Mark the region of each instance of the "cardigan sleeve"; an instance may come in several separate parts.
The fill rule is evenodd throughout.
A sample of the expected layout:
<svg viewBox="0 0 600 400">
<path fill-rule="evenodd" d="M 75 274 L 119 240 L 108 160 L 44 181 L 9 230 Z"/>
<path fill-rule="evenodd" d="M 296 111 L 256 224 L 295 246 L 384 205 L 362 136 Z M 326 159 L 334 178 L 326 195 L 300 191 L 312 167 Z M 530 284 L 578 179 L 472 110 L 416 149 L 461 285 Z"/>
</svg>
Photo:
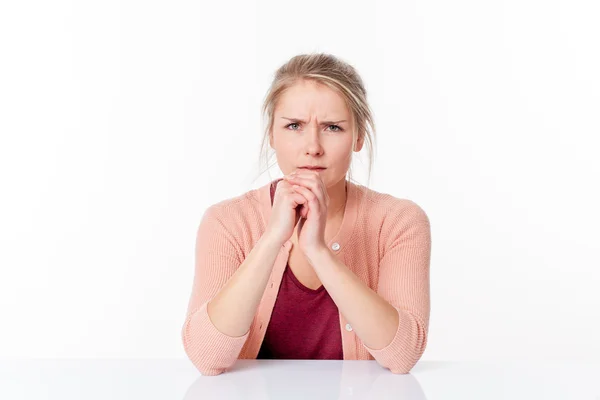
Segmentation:
<svg viewBox="0 0 600 400">
<path fill-rule="evenodd" d="M 411 201 L 409 207 L 403 209 L 390 218 L 382 230 L 385 249 L 380 261 L 377 293 L 395 308 L 399 316 L 399 324 L 394 337 L 388 345 L 380 349 L 375 349 L 364 346 L 380 365 L 389 369 L 392 373 L 407 374 L 420 358 L 426 348 L 428 331 L 430 308 L 430 283 L 429 278 L 431 247 L 430 221 L 426 213 L 415 203 Z"/>
<path fill-rule="evenodd" d="M 203 375 L 219 375 L 235 363 L 250 332 L 238 337 L 231 337 L 219 331 L 212 323 L 207 312 L 207 304 L 215 296 L 237 269 L 242 262 L 239 248 L 233 235 L 227 229 L 223 211 L 214 205 L 206 210 L 198 227 L 195 245 L 195 268 L 191 294 L 181 334 L 184 350 L 191 361 Z"/>
</svg>

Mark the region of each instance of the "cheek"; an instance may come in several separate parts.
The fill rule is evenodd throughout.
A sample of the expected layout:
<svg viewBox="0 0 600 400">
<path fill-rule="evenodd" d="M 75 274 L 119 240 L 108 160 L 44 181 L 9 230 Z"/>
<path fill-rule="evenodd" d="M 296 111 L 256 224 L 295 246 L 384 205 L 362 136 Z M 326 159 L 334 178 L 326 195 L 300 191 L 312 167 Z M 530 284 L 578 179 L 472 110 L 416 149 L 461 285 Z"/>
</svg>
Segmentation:
<svg viewBox="0 0 600 400">
<path fill-rule="evenodd" d="M 352 158 L 353 150 L 351 143 L 345 143 L 339 146 L 335 151 L 335 153 L 331 154 L 332 158 L 337 165 L 344 165 L 350 163 Z"/>
<path fill-rule="evenodd" d="M 281 141 L 277 147 L 277 153 L 281 156 L 282 160 L 289 160 L 296 152 L 297 147 L 288 141 Z"/>
<path fill-rule="evenodd" d="M 295 163 L 296 155 L 297 151 L 295 146 L 288 142 L 284 141 L 280 141 L 275 148 L 275 152 L 278 164 L 281 170 L 285 173 L 285 171 L 290 171 L 295 168 Z"/>
<path fill-rule="evenodd" d="M 273 142 L 274 146 L 272 146 L 274 150 L 278 153 L 285 153 L 289 147 L 289 140 L 286 136 L 279 132 L 275 131 L 273 135 Z"/>
</svg>

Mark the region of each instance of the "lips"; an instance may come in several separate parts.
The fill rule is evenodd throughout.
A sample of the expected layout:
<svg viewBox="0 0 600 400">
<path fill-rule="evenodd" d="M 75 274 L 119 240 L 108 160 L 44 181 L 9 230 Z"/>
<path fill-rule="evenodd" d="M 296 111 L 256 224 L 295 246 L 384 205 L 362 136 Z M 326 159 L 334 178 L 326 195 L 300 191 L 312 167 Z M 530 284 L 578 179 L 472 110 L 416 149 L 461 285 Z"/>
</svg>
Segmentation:
<svg viewBox="0 0 600 400">
<path fill-rule="evenodd" d="M 317 170 L 323 170 L 327 168 L 323 167 L 310 167 L 306 166 L 308 167 L 299 167 L 300 169 Z"/>
</svg>

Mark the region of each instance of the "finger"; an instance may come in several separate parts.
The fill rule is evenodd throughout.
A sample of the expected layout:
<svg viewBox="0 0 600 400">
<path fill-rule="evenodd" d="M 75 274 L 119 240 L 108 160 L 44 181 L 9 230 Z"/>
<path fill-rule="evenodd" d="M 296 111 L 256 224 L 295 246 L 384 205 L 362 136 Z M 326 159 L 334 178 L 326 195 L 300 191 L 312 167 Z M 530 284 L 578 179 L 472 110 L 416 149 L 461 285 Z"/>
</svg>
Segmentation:
<svg viewBox="0 0 600 400">
<path fill-rule="evenodd" d="M 282 194 L 286 193 L 290 194 L 292 199 L 295 203 L 296 205 L 300 205 L 306 203 L 307 201 L 305 197 L 298 193 L 292 188 L 292 184 L 291 183 L 284 180 L 278 183 L 276 193 L 280 193 Z"/>
<path fill-rule="evenodd" d="M 312 193 L 309 189 L 303 188 L 300 186 L 294 185 L 293 190 L 299 189 L 297 191 L 297 195 L 301 196 L 302 197 L 304 201 L 299 210 L 300 214 L 303 218 L 307 218 L 308 217 L 308 213 L 310 208 L 309 201 L 305 196 L 305 194 L 301 194 L 300 192 L 301 188 L 310 193 Z M 315 206 L 311 207 L 315 209 Z"/>
<path fill-rule="evenodd" d="M 294 208 L 300 211 L 300 216 L 305 217 L 305 219 L 308 212 L 308 201 L 306 197 L 302 194 L 297 191 L 290 185 L 289 189 L 289 193 L 291 198 L 293 202 L 293 208 Z"/>
<path fill-rule="evenodd" d="M 318 172 L 305 169 L 299 169 L 295 170 L 296 175 L 308 177 L 315 177 L 317 182 L 321 185 L 322 192 L 324 195 L 325 204 L 328 205 L 329 201 L 329 198 L 327 188 L 324 181 L 322 177 Z"/>
<path fill-rule="evenodd" d="M 299 182 L 305 182 L 301 179 L 306 179 L 310 181 L 313 181 L 316 185 L 320 186 L 320 193 L 327 193 L 327 191 L 323 181 L 319 173 L 315 171 L 307 170 L 303 169 L 299 169 L 295 171 L 294 176 L 289 175 L 285 177 L 286 181 L 294 185 L 296 179 Z M 313 190 L 315 190 L 315 194 L 319 195 L 319 191 L 314 189 L 316 189 L 315 185 L 306 185 Z"/>
<path fill-rule="evenodd" d="M 326 209 L 327 205 L 325 198 L 325 194 L 323 192 L 322 187 L 319 183 L 314 177 L 309 176 L 301 177 L 303 176 L 298 176 L 290 179 L 290 183 L 298 185 L 303 186 L 307 188 L 312 191 L 317 198 L 321 208 Z"/>
<path fill-rule="evenodd" d="M 307 204 L 310 210 L 317 212 L 322 209 L 320 202 L 317 196 L 313 192 L 313 191 L 305 187 L 298 185 L 291 186 L 299 193 L 304 196 L 307 200 Z"/>
</svg>

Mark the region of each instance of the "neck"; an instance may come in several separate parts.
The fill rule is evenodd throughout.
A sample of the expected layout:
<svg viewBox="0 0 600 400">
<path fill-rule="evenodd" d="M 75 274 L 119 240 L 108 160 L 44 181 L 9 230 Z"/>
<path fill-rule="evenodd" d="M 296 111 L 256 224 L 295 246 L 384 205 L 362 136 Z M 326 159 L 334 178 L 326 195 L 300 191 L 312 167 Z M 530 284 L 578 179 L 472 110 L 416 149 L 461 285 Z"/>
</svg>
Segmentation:
<svg viewBox="0 0 600 400">
<path fill-rule="evenodd" d="M 329 202 L 327 219 L 331 220 L 343 215 L 347 199 L 346 179 L 345 178 L 331 186 L 327 188 L 328 193 L 330 201 Z"/>
</svg>

